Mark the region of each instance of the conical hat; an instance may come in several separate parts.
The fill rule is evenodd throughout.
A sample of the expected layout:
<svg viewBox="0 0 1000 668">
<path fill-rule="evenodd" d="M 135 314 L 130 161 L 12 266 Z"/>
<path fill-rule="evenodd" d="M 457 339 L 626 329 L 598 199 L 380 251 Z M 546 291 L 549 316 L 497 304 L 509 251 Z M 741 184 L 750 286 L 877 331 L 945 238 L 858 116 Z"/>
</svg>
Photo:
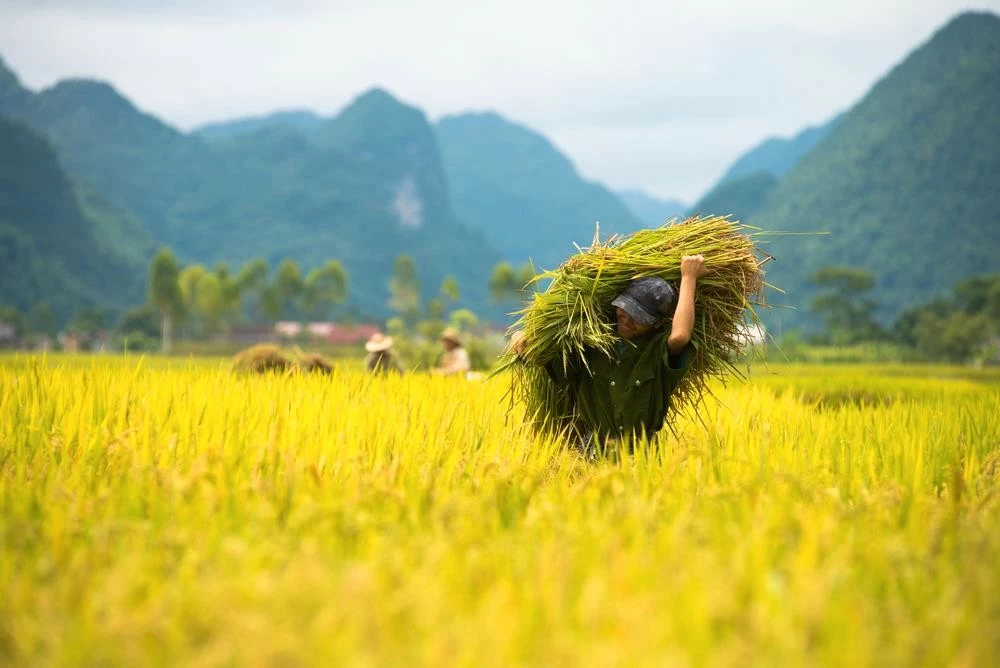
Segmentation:
<svg viewBox="0 0 1000 668">
<path fill-rule="evenodd" d="M 448 340 L 458 345 L 461 345 L 460 335 L 457 329 L 453 327 L 446 327 L 441 333 L 440 338 L 443 340 Z"/>
<path fill-rule="evenodd" d="M 377 332 L 371 336 L 365 345 L 365 350 L 369 352 L 378 352 L 387 350 L 392 347 L 394 342 L 392 337 L 385 336 L 381 333 Z"/>
</svg>

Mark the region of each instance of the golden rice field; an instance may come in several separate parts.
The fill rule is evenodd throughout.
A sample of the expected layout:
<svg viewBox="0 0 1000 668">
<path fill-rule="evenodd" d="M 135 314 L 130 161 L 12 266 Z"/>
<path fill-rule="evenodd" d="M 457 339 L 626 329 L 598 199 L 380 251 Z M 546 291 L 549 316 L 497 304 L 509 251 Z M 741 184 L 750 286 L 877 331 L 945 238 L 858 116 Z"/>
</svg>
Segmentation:
<svg viewBox="0 0 1000 668">
<path fill-rule="evenodd" d="M 941 367 L 797 367 L 756 368 L 749 382 L 715 388 L 719 402 L 661 437 L 658 450 L 621 461 L 587 464 L 554 443 L 536 440 L 505 415 L 503 379 L 474 383 L 428 376 L 376 379 L 343 369 L 329 377 L 235 377 L 222 363 L 128 359 L 0 357 L 0 665 L 366 666 L 745 666 L 989 666 L 1000 658 L 1000 372 Z"/>
</svg>

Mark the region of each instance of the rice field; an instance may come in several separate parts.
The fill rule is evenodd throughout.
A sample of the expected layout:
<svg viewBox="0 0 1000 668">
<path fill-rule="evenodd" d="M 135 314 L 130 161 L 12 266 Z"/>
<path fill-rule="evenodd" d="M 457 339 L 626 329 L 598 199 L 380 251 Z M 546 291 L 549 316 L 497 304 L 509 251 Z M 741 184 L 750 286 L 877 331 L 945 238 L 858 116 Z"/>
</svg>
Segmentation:
<svg viewBox="0 0 1000 668">
<path fill-rule="evenodd" d="M 834 367 L 773 365 L 754 369 L 749 381 L 712 386 L 718 401 L 662 434 L 657 449 L 622 460 L 586 463 L 554 441 L 535 436 L 505 411 L 505 378 L 476 383 L 424 375 L 372 379 L 349 367 L 330 376 L 234 376 L 222 362 L 131 358 L 5 357 L 0 359 L 0 664 L 125 666 L 474 665 L 715 666 L 770 665 L 995 666 L 1000 644 L 1000 372 L 943 367 Z"/>
</svg>

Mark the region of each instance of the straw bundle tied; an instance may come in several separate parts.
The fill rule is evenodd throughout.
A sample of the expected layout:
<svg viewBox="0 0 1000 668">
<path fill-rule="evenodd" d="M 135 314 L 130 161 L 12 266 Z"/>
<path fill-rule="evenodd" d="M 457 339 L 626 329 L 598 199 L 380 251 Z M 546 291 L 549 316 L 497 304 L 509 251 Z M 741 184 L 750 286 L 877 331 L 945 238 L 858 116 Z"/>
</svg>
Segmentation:
<svg viewBox="0 0 1000 668">
<path fill-rule="evenodd" d="M 681 259 L 685 255 L 703 254 L 708 274 L 697 281 L 695 326 L 691 338 L 696 347 L 691 367 L 671 399 L 672 410 L 696 409 L 708 391 L 708 379 L 739 372 L 734 365 L 735 356 L 747 342 L 749 328 L 760 324 L 753 306 L 763 304 L 762 263 L 752 239 L 754 229 L 722 217 L 693 217 L 681 223 L 670 222 L 661 227 L 600 241 L 596 234 L 592 245 L 571 257 L 558 268 L 535 277 L 536 282 L 551 281 L 545 291 L 535 294 L 533 302 L 518 312 L 519 319 L 510 330 L 525 332 L 521 359 L 509 351 L 500 369 L 512 369 L 511 399 L 523 401 L 534 426 L 557 431 L 575 427 L 572 403 L 567 393 L 553 383 L 544 366 L 552 362 L 567 367 L 575 357 L 586 367 L 585 351 L 594 347 L 610 355 L 616 345 L 616 327 L 611 302 L 634 278 L 657 276 L 676 283 L 680 278 Z"/>
</svg>

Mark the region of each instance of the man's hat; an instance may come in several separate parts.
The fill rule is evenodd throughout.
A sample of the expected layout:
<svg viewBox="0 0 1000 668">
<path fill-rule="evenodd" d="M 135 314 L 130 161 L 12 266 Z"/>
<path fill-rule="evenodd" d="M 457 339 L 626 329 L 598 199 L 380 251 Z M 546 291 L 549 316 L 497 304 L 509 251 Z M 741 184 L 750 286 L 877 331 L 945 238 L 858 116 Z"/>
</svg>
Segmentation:
<svg viewBox="0 0 1000 668">
<path fill-rule="evenodd" d="M 446 327 L 441 333 L 440 338 L 443 340 L 447 340 L 452 342 L 457 345 L 461 345 L 460 336 L 458 330 L 453 327 Z"/>
<path fill-rule="evenodd" d="M 365 344 L 365 350 L 369 352 L 379 352 L 387 350 L 392 347 L 394 343 L 393 339 L 378 332 L 374 333 Z"/>
<path fill-rule="evenodd" d="M 612 301 L 612 305 L 621 308 L 634 320 L 638 323 L 645 326 L 651 326 L 659 320 L 672 314 L 676 305 L 677 293 L 673 285 L 661 278 L 652 276 L 634 279 L 626 289 Z"/>
</svg>

